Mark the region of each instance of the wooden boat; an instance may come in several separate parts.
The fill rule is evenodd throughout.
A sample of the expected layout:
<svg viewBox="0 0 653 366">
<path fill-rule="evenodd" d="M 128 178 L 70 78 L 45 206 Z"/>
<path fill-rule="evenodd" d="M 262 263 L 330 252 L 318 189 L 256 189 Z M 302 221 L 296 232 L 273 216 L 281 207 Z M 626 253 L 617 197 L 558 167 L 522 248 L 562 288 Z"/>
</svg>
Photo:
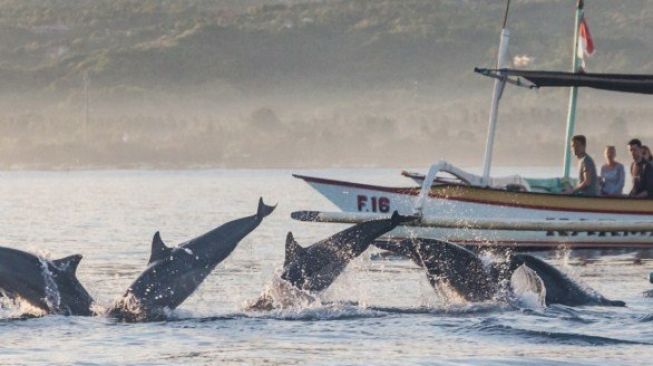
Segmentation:
<svg viewBox="0 0 653 366">
<path fill-rule="evenodd" d="M 556 249 L 561 247 L 602 249 L 625 248 L 653 248 L 653 200 L 627 199 L 612 197 L 585 197 L 536 192 L 513 192 L 501 189 L 455 184 L 439 184 L 431 187 L 421 206 L 420 218 L 435 224 L 403 227 L 392 232 L 392 237 L 409 237 L 413 236 L 444 239 L 465 245 L 480 246 L 503 246 L 533 249 Z M 360 221 L 364 221 L 367 214 L 370 219 L 376 214 L 388 214 L 396 210 L 405 215 L 416 214 L 415 207 L 419 205 L 421 187 L 390 187 L 356 183 L 294 174 L 328 199 L 345 213 L 361 213 Z M 503 230 L 482 227 L 468 223 L 486 222 L 489 220 L 505 223 Z M 532 228 L 523 230 L 513 228 L 524 222 L 534 223 Z M 343 217 L 332 222 L 357 222 Z"/>
<path fill-rule="evenodd" d="M 405 237 L 416 236 L 443 239 L 467 245 L 508 246 L 518 248 L 553 249 L 562 246 L 573 248 L 599 248 L 604 249 L 653 248 L 653 200 L 615 197 L 584 197 L 559 194 L 576 182 L 570 176 L 571 153 L 569 147 L 575 124 L 575 111 L 578 88 L 587 87 L 610 91 L 646 94 L 653 94 L 653 75 L 600 74 L 582 72 L 577 50 L 579 46 L 579 31 L 584 24 L 583 17 L 583 1 L 579 0 L 576 7 L 575 40 L 572 72 L 517 70 L 507 68 L 509 32 L 506 26 L 510 4 L 508 0 L 501 35 L 496 69 L 474 69 L 478 73 L 495 79 L 483 165 L 483 175 L 472 174 L 443 161 L 433 164 L 426 174 L 406 172 L 402 174 L 418 183 L 419 187 L 392 187 L 354 183 L 323 178 L 296 175 L 336 205 L 343 213 L 297 212 L 292 217 L 306 221 L 341 222 L 358 222 L 388 214 L 394 210 L 417 217 L 415 222 L 392 232 L 392 237 Z M 563 178 L 535 179 L 516 176 L 497 178 L 490 176 L 492 154 L 500 99 L 507 84 L 530 88 L 551 87 L 569 87 L 571 91 L 565 145 Z"/>
</svg>

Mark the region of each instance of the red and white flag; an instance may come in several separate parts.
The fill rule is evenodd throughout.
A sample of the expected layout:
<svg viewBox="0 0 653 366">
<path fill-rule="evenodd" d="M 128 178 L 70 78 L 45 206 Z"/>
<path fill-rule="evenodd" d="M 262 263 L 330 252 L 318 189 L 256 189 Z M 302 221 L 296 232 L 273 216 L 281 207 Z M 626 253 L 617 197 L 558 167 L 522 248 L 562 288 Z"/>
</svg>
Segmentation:
<svg viewBox="0 0 653 366">
<path fill-rule="evenodd" d="M 590 32 L 589 27 L 583 14 L 580 20 L 578 32 L 578 46 L 577 55 L 580 62 L 580 70 L 581 72 L 585 71 L 586 64 L 584 59 L 594 54 L 595 49 L 593 40 Z"/>
</svg>

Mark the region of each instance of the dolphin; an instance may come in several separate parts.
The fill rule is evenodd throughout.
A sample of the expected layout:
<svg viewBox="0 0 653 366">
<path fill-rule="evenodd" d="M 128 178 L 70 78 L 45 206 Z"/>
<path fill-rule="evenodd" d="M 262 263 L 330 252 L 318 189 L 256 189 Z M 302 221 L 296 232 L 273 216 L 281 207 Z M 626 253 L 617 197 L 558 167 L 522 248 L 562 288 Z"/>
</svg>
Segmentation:
<svg viewBox="0 0 653 366">
<path fill-rule="evenodd" d="M 617 300 L 610 300 L 593 290 L 588 288 L 584 288 L 558 269 L 539 258 L 526 254 L 513 254 L 508 263 L 508 270 L 512 272 L 521 266 L 525 266 L 534 271 L 541 280 L 546 290 L 545 304 L 561 304 L 569 306 L 595 305 L 604 306 L 626 306 L 625 302 Z"/>
<path fill-rule="evenodd" d="M 373 220 L 355 225 L 328 238 L 313 244 L 305 248 L 300 246 L 294 239 L 291 232 L 287 234 L 285 249 L 285 258 L 281 278 L 298 289 L 313 293 L 323 291 L 331 285 L 351 261 L 367 250 L 371 243 L 380 236 L 392 230 L 402 222 L 413 220 L 413 217 L 401 216 L 395 211 L 390 219 Z"/>
<path fill-rule="evenodd" d="M 154 235 L 150 257 L 147 268 L 130 286 L 126 292 L 109 314 L 128 321 L 151 320 L 164 319 L 167 311 L 174 309 L 190 296 L 217 265 L 229 256 L 243 238 L 259 226 L 264 217 L 272 213 L 276 206 L 266 206 L 261 197 L 256 214 L 226 223 L 198 237 L 172 248 L 165 245 L 158 232 Z"/>
<path fill-rule="evenodd" d="M 525 254 L 518 254 L 510 256 L 506 263 L 485 262 L 475 253 L 459 245 L 439 240 L 418 238 L 404 240 L 397 242 L 375 242 L 374 245 L 380 249 L 407 256 L 420 267 L 425 269 L 427 277 L 432 287 L 437 288 L 441 285 L 447 285 L 468 301 L 473 302 L 490 300 L 496 297 L 502 289 L 502 284 L 507 282 L 515 271 L 520 267 L 525 266 L 536 274 L 543 284 L 546 292 L 545 305 L 558 304 L 571 306 L 590 305 L 617 306 L 626 306 L 623 301 L 609 300 L 592 290 L 583 288 L 565 274 L 546 262 L 534 256 Z"/>
<path fill-rule="evenodd" d="M 55 260 L 48 260 L 26 252 L 10 248 L 0 247 L 0 291 L 7 297 L 13 299 L 20 299 L 48 314 L 91 316 L 93 313 L 90 308 L 94 301 L 76 277 L 76 270 L 83 256 L 75 255 Z"/>
<path fill-rule="evenodd" d="M 414 263 L 425 270 L 427 278 L 432 287 L 437 288 L 442 285 L 446 285 L 453 289 L 467 301 L 472 302 L 491 300 L 499 290 L 499 269 L 485 263 L 473 252 L 461 246 L 442 241 L 430 239 L 408 239 L 397 242 L 389 241 L 385 242 L 381 241 L 373 243 L 378 248 L 409 257 Z"/>
</svg>

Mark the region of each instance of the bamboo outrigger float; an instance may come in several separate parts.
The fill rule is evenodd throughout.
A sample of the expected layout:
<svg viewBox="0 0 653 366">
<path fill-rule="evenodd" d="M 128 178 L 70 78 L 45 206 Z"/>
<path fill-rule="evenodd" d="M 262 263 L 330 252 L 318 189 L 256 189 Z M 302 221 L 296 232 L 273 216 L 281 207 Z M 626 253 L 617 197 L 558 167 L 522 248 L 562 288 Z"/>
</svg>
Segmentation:
<svg viewBox="0 0 653 366">
<path fill-rule="evenodd" d="M 598 74 L 580 72 L 580 61 L 575 51 L 572 62 L 572 72 L 514 70 L 507 67 L 507 57 L 510 34 L 507 25 L 510 2 L 508 1 L 501 34 L 496 69 L 475 69 L 476 72 L 495 79 L 489 118 L 487 140 L 483 162 L 483 174 L 479 176 L 465 171 L 445 161 L 440 161 L 430 167 L 426 174 L 402 172 L 421 186 L 400 188 L 355 183 L 300 175 L 294 176 L 305 181 L 344 212 L 327 212 L 305 211 L 293 213 L 292 217 L 301 221 L 355 223 L 386 216 L 396 210 L 405 215 L 414 215 L 416 220 L 390 233 L 392 237 L 425 237 L 443 239 L 467 245 L 511 246 L 520 249 L 552 249 L 561 247 L 614 249 L 653 248 L 653 200 L 615 197 L 584 197 L 559 194 L 575 182 L 570 177 L 570 141 L 574 133 L 576 100 L 579 87 L 590 87 L 611 91 L 653 94 L 653 75 Z M 500 101 L 506 83 L 530 88 L 549 87 L 571 87 L 562 178 L 536 179 L 515 176 L 495 178 L 490 176 L 493 147 Z M 583 1 L 579 0 L 576 9 L 574 50 L 578 50 L 578 32 L 583 16 Z M 454 178 L 442 177 L 444 172 Z"/>
</svg>

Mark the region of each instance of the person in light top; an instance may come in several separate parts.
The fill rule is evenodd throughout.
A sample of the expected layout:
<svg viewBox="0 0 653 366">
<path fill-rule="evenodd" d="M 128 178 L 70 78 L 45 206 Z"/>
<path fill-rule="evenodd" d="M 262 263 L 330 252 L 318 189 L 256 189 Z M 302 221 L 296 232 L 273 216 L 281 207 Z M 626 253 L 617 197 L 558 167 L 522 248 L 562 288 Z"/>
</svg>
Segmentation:
<svg viewBox="0 0 653 366">
<path fill-rule="evenodd" d="M 604 155 L 607 162 L 601 167 L 600 174 L 601 195 L 608 196 L 618 196 L 622 195 L 625 182 L 625 169 L 623 165 L 615 160 L 616 156 L 616 150 L 614 146 L 608 146 L 605 148 Z"/>
<path fill-rule="evenodd" d="M 599 193 L 599 187 L 597 171 L 594 161 L 586 152 L 586 146 L 587 144 L 585 135 L 575 135 L 571 141 L 571 147 L 575 156 L 579 159 L 579 170 L 578 177 L 579 183 L 568 192 L 569 193 L 577 195 L 590 196 L 597 196 Z"/>
</svg>

